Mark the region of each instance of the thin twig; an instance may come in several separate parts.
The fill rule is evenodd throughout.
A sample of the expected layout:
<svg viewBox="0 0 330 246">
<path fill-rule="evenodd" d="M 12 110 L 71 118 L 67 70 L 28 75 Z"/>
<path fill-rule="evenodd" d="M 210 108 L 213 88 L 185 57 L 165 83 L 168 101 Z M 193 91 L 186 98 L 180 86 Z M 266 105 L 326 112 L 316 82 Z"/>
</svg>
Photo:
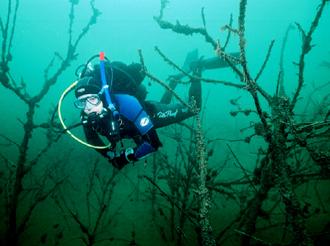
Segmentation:
<svg viewBox="0 0 330 246">
<path fill-rule="evenodd" d="M 257 194 L 257 190 L 252 181 L 249 177 L 249 176 L 244 168 L 231 148 L 229 144 L 226 144 L 232 154 L 235 159 L 237 163 L 240 167 L 244 174 L 246 178 L 249 182 L 252 187 Z"/>
<path fill-rule="evenodd" d="M 298 68 L 299 66 L 298 77 L 298 85 L 292 100 L 290 107 L 291 111 L 293 110 L 295 106 L 299 96 L 304 83 L 304 78 L 305 60 L 305 56 L 309 53 L 312 48 L 311 41 L 312 43 L 312 36 L 317 27 L 325 6 L 328 1 L 329 0 L 322 0 L 322 2 L 315 16 L 307 35 L 303 32 L 301 27 L 300 30 L 302 31 L 303 39 L 300 58 L 299 59 Z M 298 24 L 298 28 L 300 27 Z"/>
<path fill-rule="evenodd" d="M 270 57 L 271 51 L 273 47 L 275 40 L 272 40 L 270 45 L 268 49 L 268 51 L 266 55 L 265 59 L 257 75 L 254 80 L 255 80 L 256 83 L 257 81 L 261 75 L 264 70 L 264 68 L 265 68 Z"/>
<path fill-rule="evenodd" d="M 222 50 L 225 51 L 226 48 L 229 42 L 231 36 L 232 30 L 231 32 L 233 20 L 233 14 L 231 14 L 230 17 L 229 24 L 225 27 L 227 27 L 227 31 L 228 31 L 225 43 L 223 46 Z"/>
</svg>

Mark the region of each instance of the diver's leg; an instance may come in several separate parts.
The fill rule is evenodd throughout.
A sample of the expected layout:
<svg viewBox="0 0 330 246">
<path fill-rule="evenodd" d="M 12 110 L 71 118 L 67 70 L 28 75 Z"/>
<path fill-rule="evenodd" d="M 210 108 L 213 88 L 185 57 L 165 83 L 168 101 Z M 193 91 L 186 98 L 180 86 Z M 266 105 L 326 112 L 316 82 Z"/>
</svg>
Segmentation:
<svg viewBox="0 0 330 246">
<path fill-rule="evenodd" d="M 194 115 L 194 113 L 188 108 L 181 104 L 164 104 L 159 102 L 151 101 L 146 101 L 145 103 L 145 107 L 146 111 L 151 118 L 155 128 L 158 128 L 170 125 L 170 124 L 177 123 L 190 117 Z"/>
</svg>

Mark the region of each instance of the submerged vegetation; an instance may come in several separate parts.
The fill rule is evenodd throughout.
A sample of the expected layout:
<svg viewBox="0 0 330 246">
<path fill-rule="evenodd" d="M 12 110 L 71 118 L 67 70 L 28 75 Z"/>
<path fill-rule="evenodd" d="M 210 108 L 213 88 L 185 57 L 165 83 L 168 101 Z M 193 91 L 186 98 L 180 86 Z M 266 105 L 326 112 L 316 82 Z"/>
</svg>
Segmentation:
<svg viewBox="0 0 330 246">
<path fill-rule="evenodd" d="M 259 84 L 263 73 L 268 66 L 273 66 L 270 61 L 275 41 L 271 41 L 258 72 L 253 74 L 248 65 L 252 63 L 247 56 L 246 20 L 248 0 L 239 0 L 237 24 L 232 15 L 222 30 L 228 33 L 225 40 L 215 40 L 207 29 L 207 15 L 201 11 L 202 27 L 195 27 L 166 20 L 166 11 L 169 1 L 162 0 L 159 16 L 153 17 L 161 29 L 170 29 L 173 33 L 190 36 L 201 35 L 220 59 L 225 60 L 238 81 L 230 81 L 193 74 L 179 66 L 157 47 L 155 52 L 181 75 L 169 77 L 169 85 L 156 77 L 152 71 L 145 69 L 145 74 L 150 80 L 163 86 L 181 102 L 186 103 L 174 91 L 176 84 L 186 83 L 185 78 L 223 86 L 245 91 L 253 101 L 253 108 L 247 108 L 237 97 L 229 102 L 236 109 L 230 112 L 232 117 L 257 115 L 250 127 L 254 132 L 246 137 L 245 129 L 241 129 L 241 142 L 251 146 L 254 138 L 261 138 L 263 144 L 254 147 L 258 152 L 254 163 L 247 164 L 231 146 L 231 141 L 218 136 L 208 139 L 206 131 L 203 127 L 203 113 L 192 120 L 169 128 L 164 134 L 170 139 L 175 155 L 169 155 L 166 148 L 150 158 L 149 168 L 142 176 L 134 174 L 135 180 L 124 174 L 125 170 L 118 172 L 98 159 L 83 160 L 84 172 L 74 178 L 71 172 L 77 161 L 70 150 L 55 153 L 64 136 L 63 132 L 54 132 L 51 117 L 45 122 L 38 122 L 39 103 L 47 96 L 63 74 L 77 58 L 80 43 L 97 22 L 100 12 L 90 0 L 91 15 L 79 34 L 74 36 L 74 25 L 78 1 L 70 1 L 66 52 L 62 54 L 55 52 L 54 57 L 44 69 L 44 82 L 39 92 L 35 94 L 29 93 L 24 79 L 16 81 L 15 68 L 10 65 L 15 58 L 12 53 L 20 7 L 20 0 L 7 0 L 6 14 L 0 18 L 1 36 L 0 85 L 26 106 L 25 118 L 11 123 L 22 129 L 22 137 L 14 139 L 0 129 L 0 160 L 0 213 L 3 219 L 0 227 L 1 245 L 154 245 L 157 239 L 160 245 L 324 245 L 330 238 L 329 194 L 325 187 L 329 185 L 330 171 L 329 116 L 330 94 L 325 94 L 316 105 L 313 96 L 316 92 L 329 90 L 329 81 L 319 81 L 307 98 L 301 96 L 303 87 L 309 82 L 305 75 L 310 66 L 306 59 L 314 47 L 313 38 L 325 11 L 329 7 L 326 0 L 321 0 L 308 29 L 304 29 L 299 23 L 289 27 L 283 39 L 280 69 L 273 77 L 276 90 L 270 93 Z M 287 93 L 283 62 L 286 57 L 286 44 L 288 36 L 294 30 L 300 33 L 300 54 L 296 62 L 297 86 L 291 96 Z M 138 222 L 127 219 L 132 214 L 122 208 L 126 205 L 134 207 L 143 201 L 143 227 Z M 214 142 L 225 141 L 227 155 L 221 162 L 214 157 Z M 226 167 L 227 163 L 234 163 L 238 174 L 232 179 L 226 178 Z M 227 52 L 227 44 L 236 40 L 239 51 L 239 55 Z M 305 110 L 314 112 L 306 116 L 297 108 L 298 101 L 305 101 Z M 47 141 L 37 147 L 33 145 L 33 139 L 45 135 Z M 140 50 L 141 62 L 147 69 L 148 63 Z M 127 193 L 120 190 L 125 186 L 133 186 L 132 191 Z M 144 238 L 140 236 L 148 226 L 152 228 Z M 43 226 L 45 217 L 49 216 L 53 222 Z M 324 60 L 321 65 L 327 67 L 329 62 Z M 54 109 L 49 104 L 49 112 Z"/>
</svg>

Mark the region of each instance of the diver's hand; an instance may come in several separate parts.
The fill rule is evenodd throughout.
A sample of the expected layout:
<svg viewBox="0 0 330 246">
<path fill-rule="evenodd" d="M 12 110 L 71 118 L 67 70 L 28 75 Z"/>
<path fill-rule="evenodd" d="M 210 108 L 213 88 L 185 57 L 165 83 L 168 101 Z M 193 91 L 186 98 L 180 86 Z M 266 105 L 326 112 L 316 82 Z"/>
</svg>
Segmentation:
<svg viewBox="0 0 330 246">
<path fill-rule="evenodd" d="M 114 159 L 119 162 L 121 163 L 125 163 L 126 164 L 133 161 L 136 161 L 136 159 L 134 155 L 134 149 L 132 148 L 127 148 L 125 149 L 120 151 L 120 153 L 115 155 Z"/>
<path fill-rule="evenodd" d="M 114 159 L 116 156 L 116 152 L 115 151 L 111 151 L 111 150 L 107 152 L 106 155 L 107 156 L 109 161 L 115 160 Z"/>
<path fill-rule="evenodd" d="M 111 130 L 110 127 L 110 123 L 106 117 L 106 112 L 101 113 L 99 114 L 95 112 L 93 112 L 89 114 L 85 114 L 81 117 L 81 121 L 84 126 L 100 134 L 105 136 L 109 134 Z"/>
<path fill-rule="evenodd" d="M 110 151 L 108 152 L 109 154 L 109 160 L 112 164 L 112 165 L 118 169 L 122 169 L 123 167 L 129 163 L 137 160 L 134 155 L 134 149 L 132 148 L 128 148 L 119 152 L 119 154 L 114 153 L 109 153 Z M 110 158 L 111 156 L 112 158 L 111 160 Z"/>
<path fill-rule="evenodd" d="M 94 131 L 99 132 L 102 130 L 101 124 L 101 119 L 99 115 L 96 113 L 94 112 L 87 115 L 88 114 L 83 114 L 81 117 L 81 121 L 84 126 Z"/>
<path fill-rule="evenodd" d="M 136 161 L 136 159 L 134 155 L 135 152 L 133 148 L 129 147 L 130 148 L 126 148 L 124 152 L 123 150 L 121 154 L 122 156 L 123 154 L 128 162 Z"/>
<path fill-rule="evenodd" d="M 93 113 L 85 114 L 82 116 L 82 120 L 83 124 L 90 126 L 96 126 L 100 119 L 100 114 L 99 114 L 95 112 L 91 112 Z"/>
</svg>

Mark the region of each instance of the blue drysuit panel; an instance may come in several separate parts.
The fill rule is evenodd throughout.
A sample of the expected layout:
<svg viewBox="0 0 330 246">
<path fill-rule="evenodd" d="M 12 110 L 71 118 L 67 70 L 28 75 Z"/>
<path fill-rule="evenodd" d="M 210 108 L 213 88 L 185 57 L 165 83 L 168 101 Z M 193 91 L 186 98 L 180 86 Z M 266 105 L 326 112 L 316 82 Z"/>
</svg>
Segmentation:
<svg viewBox="0 0 330 246">
<path fill-rule="evenodd" d="M 138 100 L 134 97 L 126 94 L 116 94 L 114 95 L 115 99 L 115 103 L 116 102 L 119 113 L 121 114 L 129 120 L 134 123 L 140 134 L 143 135 L 147 133 L 153 126 L 153 124 L 150 119 L 148 115 L 142 107 Z"/>
<path fill-rule="evenodd" d="M 134 156 L 135 158 L 140 159 L 147 156 L 149 154 L 155 151 L 155 150 L 149 143 L 145 142 L 144 143 L 137 147 L 135 151 Z"/>
</svg>

